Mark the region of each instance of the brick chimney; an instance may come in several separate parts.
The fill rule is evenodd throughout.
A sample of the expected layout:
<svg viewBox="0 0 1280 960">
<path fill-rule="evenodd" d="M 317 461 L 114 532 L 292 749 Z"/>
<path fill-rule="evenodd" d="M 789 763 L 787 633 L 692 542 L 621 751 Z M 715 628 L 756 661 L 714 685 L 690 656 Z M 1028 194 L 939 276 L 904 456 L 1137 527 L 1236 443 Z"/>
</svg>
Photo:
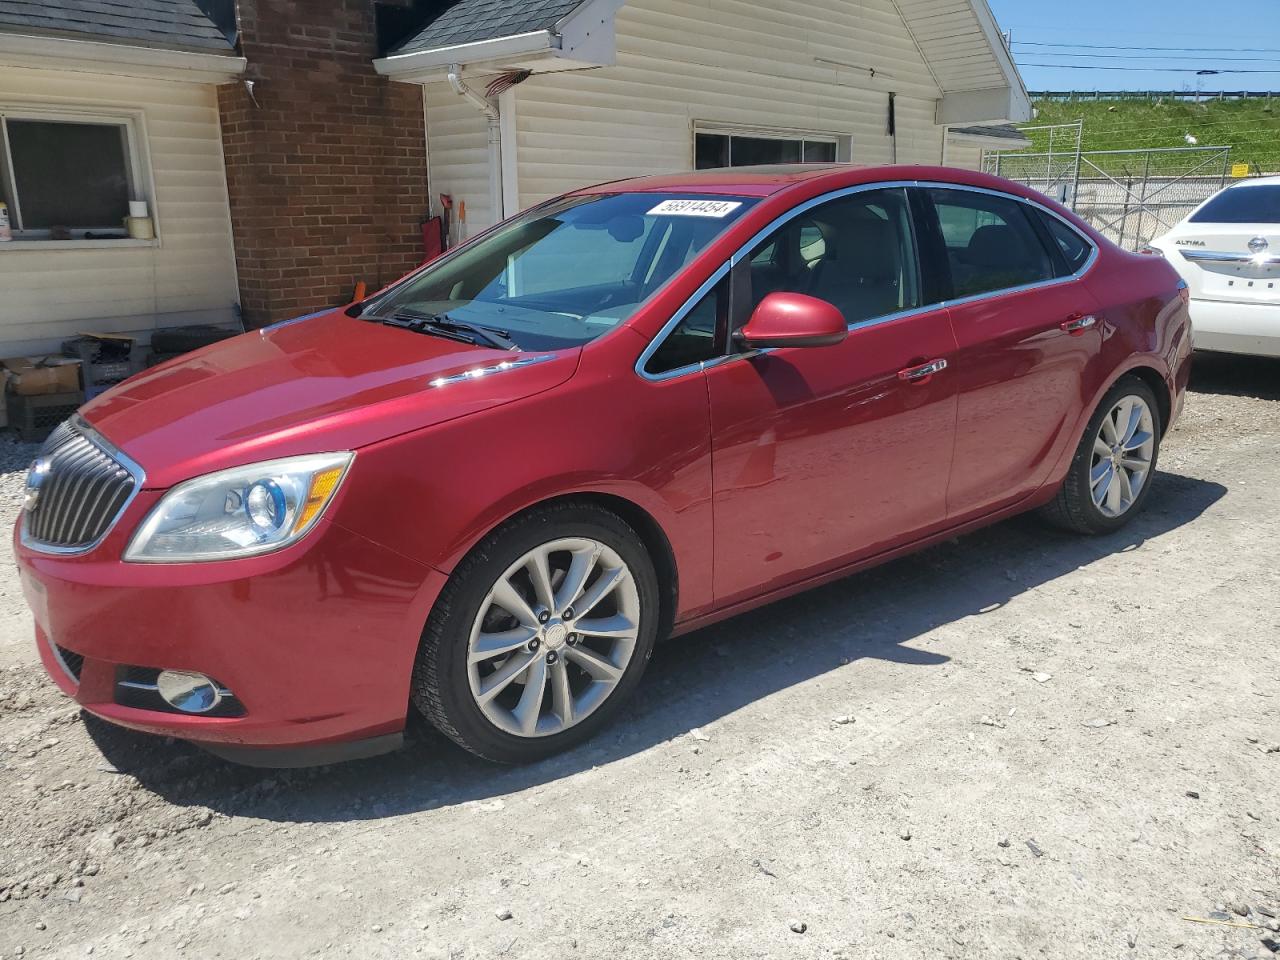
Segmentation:
<svg viewBox="0 0 1280 960">
<path fill-rule="evenodd" d="M 247 327 L 255 327 L 348 301 L 356 281 L 365 281 L 371 291 L 413 269 L 423 259 L 420 224 L 429 207 L 422 88 L 378 77 L 371 62 L 378 53 L 373 0 L 240 0 L 236 7 L 240 49 L 248 61 L 247 81 L 220 86 L 218 95 L 242 306 Z"/>
</svg>

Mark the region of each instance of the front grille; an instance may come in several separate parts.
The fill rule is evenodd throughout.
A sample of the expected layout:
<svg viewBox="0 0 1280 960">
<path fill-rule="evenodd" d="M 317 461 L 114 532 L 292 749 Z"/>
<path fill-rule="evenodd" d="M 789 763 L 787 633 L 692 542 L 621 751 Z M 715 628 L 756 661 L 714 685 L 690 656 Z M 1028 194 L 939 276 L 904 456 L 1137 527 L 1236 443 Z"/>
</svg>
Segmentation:
<svg viewBox="0 0 1280 960">
<path fill-rule="evenodd" d="M 57 657 L 68 674 L 78 683 L 80 679 L 85 657 L 80 654 L 55 644 L 54 649 Z"/>
<path fill-rule="evenodd" d="M 41 475 L 29 480 L 29 490 L 36 491 L 24 514 L 24 530 L 27 540 L 37 547 L 44 546 L 65 550 L 89 548 L 104 536 L 134 491 L 137 481 L 131 472 L 72 420 L 56 428 L 43 445 L 35 469 Z"/>
</svg>

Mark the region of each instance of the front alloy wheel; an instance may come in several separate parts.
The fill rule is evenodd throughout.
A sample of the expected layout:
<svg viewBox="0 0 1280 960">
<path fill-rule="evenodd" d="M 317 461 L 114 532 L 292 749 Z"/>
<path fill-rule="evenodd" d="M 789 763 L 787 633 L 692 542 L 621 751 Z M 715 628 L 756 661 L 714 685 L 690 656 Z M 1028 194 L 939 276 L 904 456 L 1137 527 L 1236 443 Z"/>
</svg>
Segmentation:
<svg viewBox="0 0 1280 960">
<path fill-rule="evenodd" d="M 562 732 L 587 718 L 609 697 L 624 674 L 635 649 L 640 617 L 640 596 L 630 569 L 617 553 L 599 540 L 567 537 L 539 545 L 511 565 L 488 592 L 473 623 L 468 650 L 468 677 L 471 693 L 482 713 L 494 726 L 517 737 L 539 737 Z"/>
<path fill-rule="evenodd" d="M 414 670 L 412 698 L 434 726 L 474 754 L 504 762 L 528 762 L 581 743 L 608 722 L 638 682 L 654 645 L 661 615 L 655 568 L 640 536 L 620 517 L 595 505 L 569 501 L 542 506 L 512 520 L 488 536 L 456 567 L 427 621 Z"/>
</svg>

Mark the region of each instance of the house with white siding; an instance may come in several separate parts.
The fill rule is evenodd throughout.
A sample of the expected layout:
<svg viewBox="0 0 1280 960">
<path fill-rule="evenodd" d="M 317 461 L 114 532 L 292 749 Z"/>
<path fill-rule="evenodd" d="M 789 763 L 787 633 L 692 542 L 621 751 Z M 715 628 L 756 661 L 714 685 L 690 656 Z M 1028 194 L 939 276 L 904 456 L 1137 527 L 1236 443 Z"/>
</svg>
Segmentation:
<svg viewBox="0 0 1280 960">
<path fill-rule="evenodd" d="M 130 3 L 0 0 L 0 199 L 7 207 L 13 239 L 0 243 L 0 356 L 46 353 L 77 332 L 145 332 L 159 327 L 235 323 L 238 294 L 216 87 L 241 76 L 246 66 L 226 37 L 192 0 L 134 0 Z M 131 203 L 152 222 L 131 237 L 124 225 Z"/>
<path fill-rule="evenodd" d="M 465 207 L 467 235 L 560 192 L 596 182 L 696 168 L 791 161 L 979 165 L 985 127 L 1031 119 L 1030 101 L 986 0 L 523 0 L 463 0 L 435 4 L 436 16 L 374 66 L 383 76 L 424 87 L 430 188 L 452 196 L 455 213 Z"/>
<path fill-rule="evenodd" d="M 13 239 L 0 241 L 0 357 L 44 354 L 79 332 L 117 332 L 146 338 L 156 329 L 197 325 L 254 326 L 341 303 L 362 283 L 373 290 L 422 262 L 427 222 L 443 193 L 453 198 L 453 241 L 553 195 L 591 183 L 704 167 L 799 161 L 979 165 L 983 148 L 1012 142 L 997 126 L 1030 118 L 1029 101 L 986 0 L 326 0 L 0 0 L 0 202 L 7 204 Z M 126 227 L 125 218 L 140 211 L 148 223 Z"/>
</svg>

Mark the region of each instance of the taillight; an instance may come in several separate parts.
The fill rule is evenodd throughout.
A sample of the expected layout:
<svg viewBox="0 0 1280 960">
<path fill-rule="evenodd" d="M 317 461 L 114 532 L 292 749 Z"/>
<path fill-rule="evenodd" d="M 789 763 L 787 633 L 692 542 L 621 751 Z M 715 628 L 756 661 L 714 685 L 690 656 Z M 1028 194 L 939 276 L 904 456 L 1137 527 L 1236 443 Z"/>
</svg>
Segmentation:
<svg viewBox="0 0 1280 960">
<path fill-rule="evenodd" d="M 1162 258 L 1166 255 L 1159 249 L 1149 245 L 1145 245 L 1138 252 L 1143 255 L 1160 257 Z"/>
</svg>

